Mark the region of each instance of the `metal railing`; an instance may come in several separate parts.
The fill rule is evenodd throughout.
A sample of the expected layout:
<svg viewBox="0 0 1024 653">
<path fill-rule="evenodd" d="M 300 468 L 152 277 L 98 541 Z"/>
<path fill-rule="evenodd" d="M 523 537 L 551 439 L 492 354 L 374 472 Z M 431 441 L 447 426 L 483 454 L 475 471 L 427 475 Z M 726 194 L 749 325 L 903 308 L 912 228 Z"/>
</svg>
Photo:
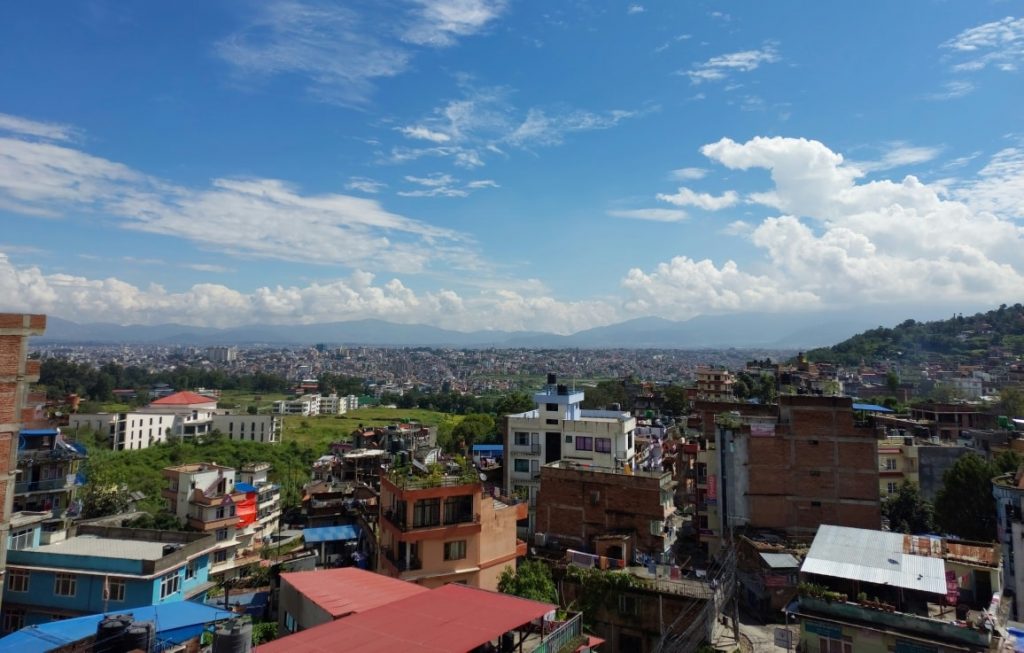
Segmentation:
<svg viewBox="0 0 1024 653">
<path fill-rule="evenodd" d="M 543 635 L 542 641 L 538 647 L 534 649 L 534 653 L 556 653 L 562 650 L 568 644 L 582 635 L 582 613 L 577 613 L 566 622 L 558 626 L 553 630 Z"/>
<path fill-rule="evenodd" d="M 64 490 L 70 486 L 66 478 L 62 477 L 61 478 L 37 481 L 27 481 L 16 483 L 15 488 L 15 493 L 22 493 L 44 491 Z"/>
<path fill-rule="evenodd" d="M 392 549 L 386 547 L 381 549 L 384 556 L 387 561 L 400 572 L 417 570 L 422 569 L 422 561 L 416 556 L 411 556 L 407 562 L 405 558 L 400 556 Z"/>
<path fill-rule="evenodd" d="M 510 450 L 518 452 L 529 453 L 533 455 L 540 455 L 540 443 L 532 443 L 530 444 L 513 444 Z"/>
</svg>

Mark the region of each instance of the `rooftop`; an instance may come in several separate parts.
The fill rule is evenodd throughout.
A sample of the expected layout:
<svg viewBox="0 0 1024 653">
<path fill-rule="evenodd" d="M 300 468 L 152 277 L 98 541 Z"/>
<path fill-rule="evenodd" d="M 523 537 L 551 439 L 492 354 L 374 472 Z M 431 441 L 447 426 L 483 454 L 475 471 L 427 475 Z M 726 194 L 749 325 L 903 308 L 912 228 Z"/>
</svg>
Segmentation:
<svg viewBox="0 0 1024 653">
<path fill-rule="evenodd" d="M 155 400 L 150 403 L 151 406 L 184 406 L 196 404 L 201 404 L 216 403 L 218 399 L 188 391 L 181 391 Z"/>
<path fill-rule="evenodd" d="M 777 569 L 798 568 L 800 565 L 799 561 L 791 554 L 787 553 L 759 553 L 761 558 L 770 568 Z"/>
<path fill-rule="evenodd" d="M 336 619 L 351 614 L 359 613 L 409 597 L 429 590 L 423 586 L 352 567 L 328 570 L 285 573 L 281 574 L 281 578 Z"/>
<path fill-rule="evenodd" d="M 801 573 L 840 578 L 937 594 L 946 594 L 945 566 L 941 558 L 904 553 L 904 534 L 822 524 L 819 528 L 801 568 Z"/>
<path fill-rule="evenodd" d="M 155 541 L 113 538 L 109 538 L 95 535 L 79 535 L 59 542 L 33 547 L 26 550 L 33 552 L 74 556 L 84 556 L 156 561 L 164 557 L 163 549 L 166 543 Z"/>
<path fill-rule="evenodd" d="M 291 653 L 298 650 L 307 653 L 327 653 L 339 650 L 339 643 L 343 642 L 347 650 L 374 651 L 439 652 L 468 651 L 499 638 L 503 634 L 542 617 L 556 609 L 553 605 L 454 584 L 450 584 L 433 590 L 419 593 L 331 623 L 319 626 L 261 645 L 259 653 Z"/>
<path fill-rule="evenodd" d="M 131 614 L 137 621 L 151 621 L 156 624 L 158 640 L 168 643 L 181 643 L 199 634 L 201 628 L 207 624 L 232 618 L 235 614 L 188 601 L 181 601 L 164 604 L 110 612 L 105 614 Z M 0 639 L 0 651 L 16 651 L 20 653 L 44 653 L 94 635 L 105 613 L 86 616 L 61 620 L 23 628 Z"/>
</svg>

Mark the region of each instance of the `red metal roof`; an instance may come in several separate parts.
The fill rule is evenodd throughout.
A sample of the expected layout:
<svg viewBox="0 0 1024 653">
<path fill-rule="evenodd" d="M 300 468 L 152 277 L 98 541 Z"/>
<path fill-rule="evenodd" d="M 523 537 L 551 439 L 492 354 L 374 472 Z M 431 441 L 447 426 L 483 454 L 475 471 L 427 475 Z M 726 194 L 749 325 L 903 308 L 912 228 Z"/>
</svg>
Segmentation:
<svg viewBox="0 0 1024 653">
<path fill-rule="evenodd" d="M 180 391 L 156 400 L 152 401 L 151 405 L 165 406 L 170 405 L 181 405 L 202 404 L 216 402 L 216 398 L 209 397 L 188 391 Z"/>
<path fill-rule="evenodd" d="M 421 593 L 336 621 L 296 633 L 259 646 L 258 653 L 332 653 L 342 649 L 368 653 L 402 652 L 440 653 L 465 653 L 489 641 L 495 641 L 504 633 L 539 618 L 556 608 L 552 605 L 450 583 L 443 587 Z"/>
<path fill-rule="evenodd" d="M 352 567 L 338 569 L 300 572 L 282 573 L 281 578 L 328 613 L 335 619 L 354 613 L 359 613 L 409 597 L 429 590 L 423 586 Z"/>
</svg>

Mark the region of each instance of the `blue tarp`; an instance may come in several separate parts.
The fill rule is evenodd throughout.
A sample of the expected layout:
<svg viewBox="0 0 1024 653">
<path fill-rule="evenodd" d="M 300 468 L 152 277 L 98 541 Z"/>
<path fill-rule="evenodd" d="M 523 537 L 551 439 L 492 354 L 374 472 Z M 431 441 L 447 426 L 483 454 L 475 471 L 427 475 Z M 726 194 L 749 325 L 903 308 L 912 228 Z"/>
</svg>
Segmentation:
<svg viewBox="0 0 1024 653">
<path fill-rule="evenodd" d="M 886 407 L 874 404 L 857 403 L 853 403 L 852 408 L 856 410 L 872 412 L 891 413 L 894 411 Z"/>
<path fill-rule="evenodd" d="M 240 482 L 235 484 L 235 491 L 249 493 L 253 493 L 258 492 L 257 488 L 247 483 Z"/>
<path fill-rule="evenodd" d="M 499 453 L 503 452 L 503 445 L 497 444 L 474 444 L 471 449 L 475 452 L 494 452 Z"/>
<path fill-rule="evenodd" d="M 105 614 L 131 614 L 136 621 L 152 621 L 156 624 L 158 641 L 169 643 L 181 643 L 198 635 L 204 625 L 234 617 L 233 613 L 188 601 L 181 601 L 154 606 L 149 606 L 111 611 Z M 95 614 L 23 628 L 0 639 L 0 652 L 45 653 L 53 649 L 94 635 L 104 614 Z"/>
<path fill-rule="evenodd" d="M 341 541 L 345 541 L 358 539 L 360 531 L 359 527 L 355 525 L 342 525 L 340 526 L 333 526 L 309 528 L 303 530 L 303 535 L 305 542 L 310 543 Z"/>
</svg>

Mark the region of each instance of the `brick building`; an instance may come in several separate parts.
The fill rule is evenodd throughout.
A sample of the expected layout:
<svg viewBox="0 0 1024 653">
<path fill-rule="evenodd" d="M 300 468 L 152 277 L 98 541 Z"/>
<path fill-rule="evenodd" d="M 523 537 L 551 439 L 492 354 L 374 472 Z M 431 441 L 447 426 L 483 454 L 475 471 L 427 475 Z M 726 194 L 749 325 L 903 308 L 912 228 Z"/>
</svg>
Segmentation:
<svg viewBox="0 0 1024 653">
<path fill-rule="evenodd" d="M 670 517 L 675 512 L 674 497 L 675 482 L 670 471 L 650 472 L 587 467 L 567 461 L 560 461 L 543 466 L 536 510 L 536 533 L 542 533 L 547 541 L 591 551 L 598 549 L 595 539 L 603 535 L 618 534 L 629 536 L 631 549 L 650 555 L 661 554 L 670 548 L 673 538 L 666 528 Z M 611 558 L 631 557 L 628 551 L 607 552 Z"/>
<path fill-rule="evenodd" d="M 873 424 L 871 416 L 854 411 L 851 397 L 781 396 L 778 405 L 766 406 L 731 405 L 732 413 L 717 413 L 718 406 L 697 406 L 704 414 L 705 434 L 709 417 L 714 426 L 714 440 L 709 446 L 706 504 L 714 502 L 719 532 L 708 529 L 700 537 L 716 550 L 730 528 L 745 526 L 783 531 L 792 536 L 813 536 L 819 524 L 826 523 L 859 528 L 878 529 L 881 522 L 879 491 L 878 440 L 883 431 Z"/>
<path fill-rule="evenodd" d="M 28 338 L 33 335 L 40 335 L 45 331 L 46 319 L 45 315 L 15 314 L 0 314 L 0 582 L 2 587 L 6 585 L 7 551 L 16 480 L 18 434 L 24 422 L 32 418 L 32 409 L 26 409 L 25 401 L 30 383 L 39 379 L 40 362 L 27 360 Z"/>
</svg>

